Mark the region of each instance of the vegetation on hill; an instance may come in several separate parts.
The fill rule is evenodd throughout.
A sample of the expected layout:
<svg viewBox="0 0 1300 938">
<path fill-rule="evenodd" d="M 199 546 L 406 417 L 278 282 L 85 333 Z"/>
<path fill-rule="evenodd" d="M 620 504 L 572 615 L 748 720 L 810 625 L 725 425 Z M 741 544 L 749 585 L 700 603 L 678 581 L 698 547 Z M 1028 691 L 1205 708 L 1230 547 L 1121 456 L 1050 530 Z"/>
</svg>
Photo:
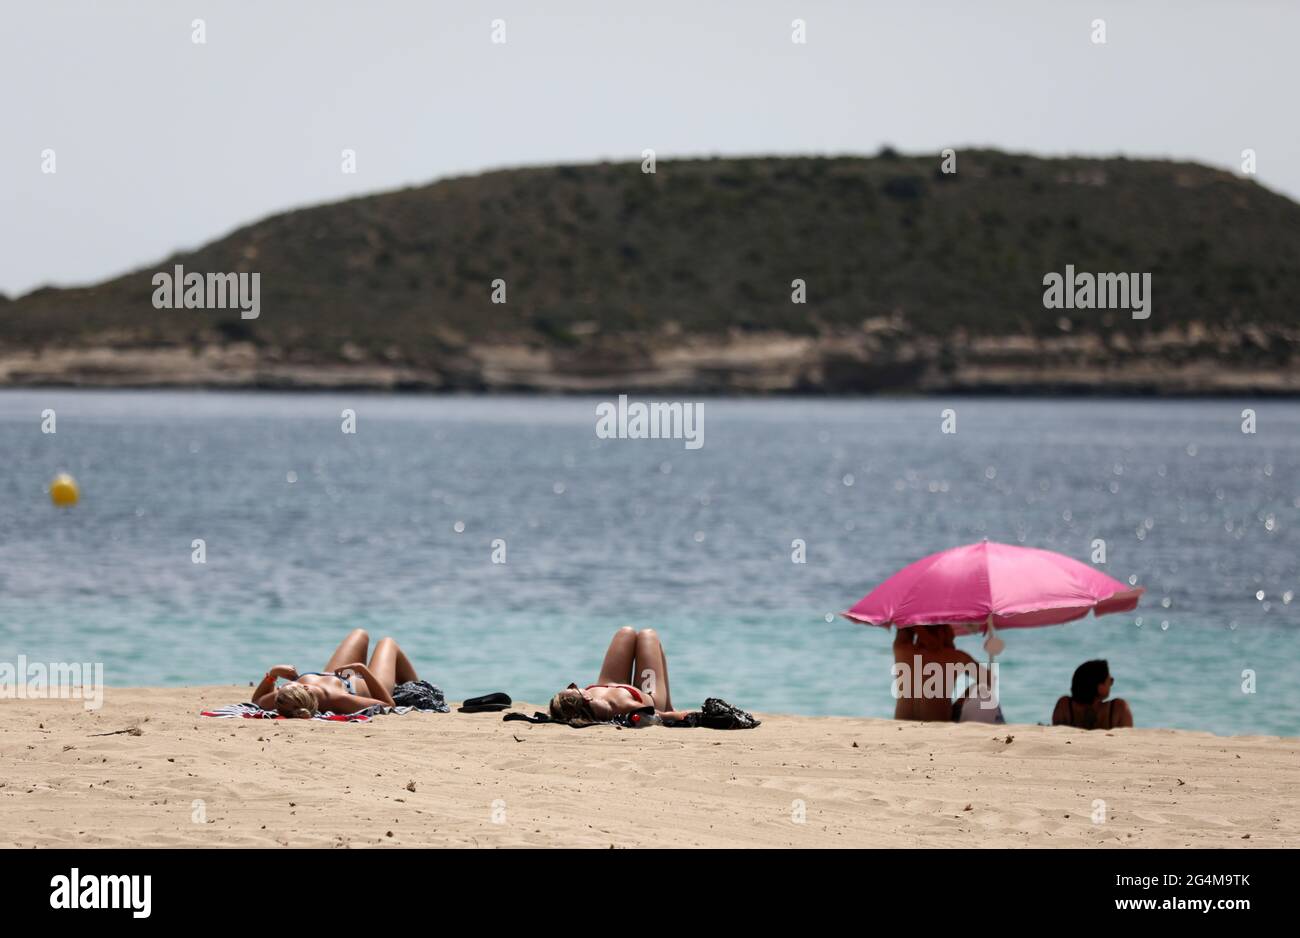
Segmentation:
<svg viewBox="0 0 1300 938">
<path fill-rule="evenodd" d="M 582 349 L 628 343 L 772 333 L 812 337 L 854 332 L 871 320 L 888 320 L 914 338 L 934 337 L 959 358 L 965 336 L 1144 335 L 1195 322 L 1213 328 L 1297 328 L 1300 318 L 1300 206 L 1247 180 L 1194 164 L 1120 159 L 1047 159 L 985 150 L 959 151 L 956 174 L 942 173 L 939 155 L 903 156 L 888 150 L 872 158 L 768 158 L 661 161 L 653 175 L 630 163 L 503 170 L 283 213 L 242 228 L 198 249 L 86 289 L 43 289 L 0 304 L 0 346 L 11 350 L 93 345 L 191 347 L 244 341 L 321 361 L 374 359 L 430 369 L 472 343 L 524 343 L 580 361 Z M 1067 265 L 1089 272 L 1150 272 L 1153 313 L 1143 322 L 1116 311 L 1044 309 L 1042 277 Z M 242 321 L 237 310 L 154 309 L 151 276 L 176 264 L 195 272 L 249 271 L 261 274 L 261 316 Z M 806 282 L 806 304 L 790 301 L 794 279 Z M 507 303 L 492 303 L 492 282 L 506 283 Z M 1287 363 L 1291 350 L 1273 348 L 1272 360 Z"/>
</svg>

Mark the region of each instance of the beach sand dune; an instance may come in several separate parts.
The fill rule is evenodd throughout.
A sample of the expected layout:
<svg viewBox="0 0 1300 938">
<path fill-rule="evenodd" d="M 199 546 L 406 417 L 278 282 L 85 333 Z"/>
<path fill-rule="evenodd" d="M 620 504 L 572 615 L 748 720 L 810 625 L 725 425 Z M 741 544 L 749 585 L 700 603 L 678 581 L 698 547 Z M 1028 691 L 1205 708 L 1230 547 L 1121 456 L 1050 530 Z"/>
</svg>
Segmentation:
<svg viewBox="0 0 1300 938">
<path fill-rule="evenodd" d="M 75 700 L 0 701 L 0 846 L 270 846 L 901 847 L 983 846 L 1300 847 L 1300 739 L 1220 736 L 1183 731 L 1143 729 L 1105 733 L 1033 726 L 925 725 L 866 719 L 769 716 L 757 731 L 573 729 L 502 721 L 499 714 L 393 715 L 365 724 L 200 718 L 199 710 L 247 698 L 247 687 L 109 689 L 98 712 Z"/>
</svg>

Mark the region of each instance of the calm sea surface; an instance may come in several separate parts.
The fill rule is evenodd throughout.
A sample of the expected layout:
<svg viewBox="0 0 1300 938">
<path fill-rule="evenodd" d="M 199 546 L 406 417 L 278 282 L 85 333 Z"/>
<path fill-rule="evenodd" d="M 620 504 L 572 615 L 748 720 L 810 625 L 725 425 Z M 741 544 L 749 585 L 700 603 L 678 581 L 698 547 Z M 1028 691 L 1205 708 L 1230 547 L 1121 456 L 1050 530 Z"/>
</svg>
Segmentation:
<svg viewBox="0 0 1300 938">
<path fill-rule="evenodd" d="M 982 538 L 1047 547 L 1088 562 L 1094 538 L 1106 540 L 1108 573 L 1148 588 L 1136 613 L 1003 634 L 1002 699 L 1011 722 L 1045 722 L 1078 662 L 1105 656 L 1140 725 L 1300 736 L 1300 405 L 1288 402 L 1065 401 L 1040 399 L 704 401 L 704 447 L 688 451 L 681 441 L 601 440 L 595 434 L 596 399 L 464 398 L 228 393 L 0 391 L 0 661 L 101 661 L 109 685 L 206 684 L 257 679 L 273 663 L 319 668 L 348 628 L 397 637 L 422 673 L 457 698 L 498 690 L 538 703 L 571 680 L 593 682 L 609 635 L 620 625 L 655 626 L 665 639 L 676 706 L 718 695 L 749 709 L 820 715 L 892 715 L 890 634 L 834 617 L 896 569 L 932 551 Z M 44 487 L 60 469 L 77 477 L 83 498 L 73 510 L 54 509 Z M 939 432 L 945 407 L 957 410 L 957 433 Z M 1242 433 L 1242 410 L 1256 411 L 1258 433 Z M 340 432 L 345 407 L 356 411 L 356 434 Z M 42 434 L 41 413 L 56 411 L 57 433 Z M 192 541 L 206 541 L 206 564 L 192 563 Z M 794 540 L 806 542 L 807 563 L 791 562 Z M 505 543 L 505 564 L 492 562 L 497 539 Z M 1243 693 L 1243 672 L 1253 672 L 1255 693 Z M 978 636 L 958 641 L 978 656 Z"/>
</svg>

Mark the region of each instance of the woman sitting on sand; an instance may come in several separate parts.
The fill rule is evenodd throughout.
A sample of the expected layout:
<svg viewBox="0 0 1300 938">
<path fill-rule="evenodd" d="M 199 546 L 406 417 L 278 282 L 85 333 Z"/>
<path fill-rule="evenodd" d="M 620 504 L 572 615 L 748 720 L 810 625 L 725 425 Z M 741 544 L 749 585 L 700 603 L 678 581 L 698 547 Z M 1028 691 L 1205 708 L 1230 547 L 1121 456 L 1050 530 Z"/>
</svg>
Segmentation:
<svg viewBox="0 0 1300 938">
<path fill-rule="evenodd" d="M 1115 679 L 1110 675 L 1107 660 L 1092 660 L 1084 663 L 1077 668 L 1073 676 L 1070 695 L 1061 697 L 1057 702 L 1052 719 L 1052 725 L 1067 725 L 1084 729 L 1109 729 L 1134 726 L 1133 717 L 1127 702 L 1122 699 L 1107 700 Z"/>
<path fill-rule="evenodd" d="M 680 719 L 686 718 L 686 713 L 672 710 L 665 654 L 657 633 L 652 629 L 636 630 L 627 625 L 616 632 L 607 650 L 597 682 L 583 689 L 572 683 L 550 700 L 550 714 L 553 720 L 573 724 L 606 722 L 617 716 L 652 707 L 659 716 Z M 629 680 L 640 681 L 639 685 L 631 684 Z"/>
<path fill-rule="evenodd" d="M 955 647 L 953 626 L 945 624 L 935 624 L 897 628 L 893 645 L 896 704 L 894 719 L 950 722 L 954 720 L 953 696 L 959 677 L 963 674 L 976 678 L 980 686 L 987 686 L 987 671 L 969 654 Z M 942 682 L 936 687 L 935 678 Z"/>
<path fill-rule="evenodd" d="M 354 629 L 339 645 L 321 672 L 298 673 L 294 666 L 278 665 L 269 670 L 253 693 L 253 701 L 264 710 L 274 709 L 286 717 L 310 718 L 320 711 L 351 714 L 376 705 L 395 706 L 391 691 L 399 684 L 419 679 L 408 658 L 392 638 L 384 638 L 377 644 L 369 665 L 364 664 L 370 639 L 364 629 Z M 275 688 L 276 678 L 285 678 L 289 683 Z"/>
</svg>

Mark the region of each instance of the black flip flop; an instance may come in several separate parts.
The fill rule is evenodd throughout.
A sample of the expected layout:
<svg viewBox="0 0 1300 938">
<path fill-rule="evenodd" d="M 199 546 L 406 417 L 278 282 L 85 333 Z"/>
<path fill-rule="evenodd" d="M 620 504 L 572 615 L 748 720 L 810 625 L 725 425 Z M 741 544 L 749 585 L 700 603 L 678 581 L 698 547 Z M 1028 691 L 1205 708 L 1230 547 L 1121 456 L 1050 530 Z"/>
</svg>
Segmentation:
<svg viewBox="0 0 1300 938">
<path fill-rule="evenodd" d="M 498 712 L 506 709 L 512 705 L 512 700 L 507 694 L 500 692 L 468 699 L 463 702 L 462 706 L 458 708 L 458 712 L 465 713 Z"/>
</svg>

